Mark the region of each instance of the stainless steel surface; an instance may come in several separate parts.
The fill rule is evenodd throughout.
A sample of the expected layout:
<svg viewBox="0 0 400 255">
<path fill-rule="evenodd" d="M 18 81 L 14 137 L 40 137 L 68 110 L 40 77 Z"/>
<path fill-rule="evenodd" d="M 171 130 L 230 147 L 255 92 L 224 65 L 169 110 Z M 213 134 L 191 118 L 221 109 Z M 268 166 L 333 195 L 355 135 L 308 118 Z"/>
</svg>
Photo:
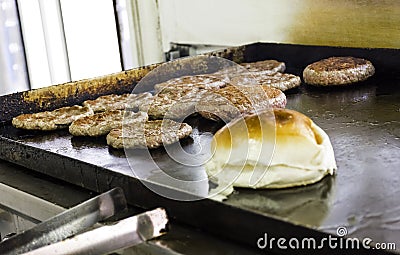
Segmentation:
<svg viewBox="0 0 400 255">
<path fill-rule="evenodd" d="M 337 175 L 332 178 L 331 185 L 324 186 L 325 192 L 319 196 L 319 192 L 314 192 L 315 199 L 320 199 L 321 204 L 308 208 L 304 206 L 296 209 L 299 212 L 303 210 L 315 216 L 313 222 L 309 221 L 307 213 L 293 221 L 302 224 L 307 223 L 323 231 L 334 233 L 340 227 L 347 227 L 349 237 L 370 238 L 378 242 L 395 242 L 400 249 L 400 221 L 399 217 L 400 209 L 399 185 L 400 179 L 398 172 L 400 168 L 400 76 L 397 74 L 385 79 L 376 77 L 366 84 L 347 88 L 320 90 L 309 87 L 303 87 L 302 91 L 288 96 L 288 107 L 306 113 L 329 134 L 334 149 L 338 167 Z M 286 197 L 294 199 L 297 195 L 296 190 L 286 192 Z M 277 195 L 280 191 L 270 192 L 269 197 Z"/>
<path fill-rule="evenodd" d="M 25 255 L 39 255 L 56 254 L 60 255 L 75 254 L 89 255 L 106 254 L 117 250 L 134 246 L 165 234 L 168 221 L 166 211 L 159 208 L 145 213 L 122 220 L 112 225 L 100 227 L 94 230 L 86 232 L 69 239 L 59 242 L 25 253 Z"/>
<path fill-rule="evenodd" d="M 4 191 L 0 197 L 11 197 L 14 193 L 7 194 L 8 189 L 13 189 L 23 193 L 27 197 L 35 197 L 35 199 L 31 200 L 17 198 L 13 200 L 14 209 L 4 208 L 4 212 L 0 212 L 0 230 L 3 236 L 10 233 L 19 233 L 28 229 L 36 225 L 38 220 L 29 221 L 24 217 L 31 212 L 30 205 L 39 210 L 35 214 L 40 215 L 43 210 L 43 215 L 53 213 L 51 217 L 58 214 L 58 210 L 54 211 L 50 210 L 53 206 L 65 208 L 69 208 L 93 197 L 97 194 L 92 192 L 56 179 L 40 174 L 36 172 L 2 160 L 0 160 L 0 182 L 9 188 L 2 191 Z M 141 244 L 115 252 L 117 254 L 126 255 L 149 254 L 171 255 L 190 254 L 210 254 L 247 255 L 256 253 L 254 250 L 223 239 L 219 239 L 213 236 L 195 229 L 179 225 L 175 222 L 171 222 L 168 234 Z M 131 207 L 116 218 L 110 219 L 110 222 L 142 213 L 142 209 Z M 51 207 L 42 206 L 50 204 Z"/>
<path fill-rule="evenodd" d="M 110 217 L 115 215 L 117 212 L 126 208 L 126 202 L 122 190 L 116 188 L 108 192 L 98 196 L 59 214 L 18 235 L 15 236 L 0 243 L 0 254 L 17 254 L 29 251 L 47 245 L 47 244 L 57 242 L 86 230 L 95 224 Z"/>
<path fill-rule="evenodd" d="M 28 215 L 21 215 L 26 218 L 32 219 L 33 222 L 37 223 L 48 219 L 66 210 L 62 207 L 55 204 L 26 193 L 22 191 L 9 186 L 2 183 L 0 183 L 0 194 L 2 194 L 0 198 L 0 205 L 17 212 L 26 212 Z"/>
</svg>

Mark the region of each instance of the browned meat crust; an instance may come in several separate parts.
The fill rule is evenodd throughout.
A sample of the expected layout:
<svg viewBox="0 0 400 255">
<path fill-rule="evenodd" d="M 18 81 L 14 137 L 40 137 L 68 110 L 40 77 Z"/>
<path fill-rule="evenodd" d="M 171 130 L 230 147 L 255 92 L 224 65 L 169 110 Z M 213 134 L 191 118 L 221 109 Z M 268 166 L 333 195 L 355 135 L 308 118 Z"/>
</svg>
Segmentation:
<svg viewBox="0 0 400 255">
<path fill-rule="evenodd" d="M 154 87 L 156 94 L 161 92 L 165 93 L 169 90 L 173 89 L 174 90 L 178 89 L 181 90 L 187 90 L 191 88 L 206 89 L 217 89 L 226 86 L 226 83 L 220 80 L 210 76 L 204 75 L 197 75 L 193 76 L 185 76 L 177 78 L 172 79 L 162 83 L 156 84 Z"/>
<path fill-rule="evenodd" d="M 160 119 L 164 118 L 175 119 L 179 119 L 187 117 L 195 112 L 195 106 L 202 96 L 206 91 L 218 89 L 227 85 L 227 83 L 215 77 L 211 77 L 203 75 L 197 76 L 187 76 L 175 79 L 176 83 L 169 81 L 163 84 L 159 84 L 155 86 L 158 92 L 153 99 L 144 104 L 139 107 L 140 110 L 148 113 L 149 117 L 153 119 Z"/>
<path fill-rule="evenodd" d="M 120 110 L 115 110 L 95 114 L 91 116 L 82 117 L 72 123 L 69 127 L 69 131 L 72 135 L 77 136 L 100 136 L 107 135 L 112 129 L 121 128 L 124 120 L 131 122 L 142 122 L 147 121 L 148 117 L 146 113 L 142 112 L 135 113 L 127 111 L 127 112 Z"/>
<path fill-rule="evenodd" d="M 311 64 L 306 67 L 303 72 L 303 78 L 305 82 L 311 85 L 320 86 L 342 85 L 346 85 L 357 82 L 365 80 L 370 77 L 375 73 L 375 69 L 371 62 L 367 60 L 353 57 L 331 57 Z"/>
<path fill-rule="evenodd" d="M 247 69 L 250 72 L 254 72 L 262 74 L 273 74 L 279 72 L 284 72 L 286 68 L 286 66 L 284 62 L 280 62 L 276 60 L 265 60 L 263 61 L 254 62 L 248 63 L 241 63 L 240 65 Z"/>
<path fill-rule="evenodd" d="M 297 87 L 301 85 L 301 80 L 298 76 L 291 74 L 276 72 L 278 73 L 271 74 L 265 75 L 267 74 L 253 73 L 246 73 L 240 74 L 236 76 L 231 79 L 231 83 L 235 85 L 268 85 L 271 87 L 284 91 Z M 258 84 L 250 84 L 255 82 Z"/>
<path fill-rule="evenodd" d="M 282 91 L 265 85 L 261 86 L 228 86 L 222 89 L 206 93 L 201 100 L 196 106 L 196 111 L 200 113 L 205 118 L 217 121 L 221 119 L 226 122 L 231 120 L 242 114 L 248 113 L 265 109 L 277 107 L 282 108 L 286 107 L 286 96 Z"/>
<path fill-rule="evenodd" d="M 94 100 L 88 100 L 83 103 L 84 106 L 88 106 L 95 112 L 102 112 L 114 110 L 123 110 L 127 107 L 133 110 L 136 110 L 140 107 L 138 106 L 152 99 L 152 94 L 147 92 L 143 93 L 137 94 L 130 94 L 116 95 L 114 94 L 102 96 Z"/>
<path fill-rule="evenodd" d="M 82 117 L 86 116 L 93 115 L 93 111 L 88 107 L 84 107 L 75 105 L 77 106 L 66 107 L 60 108 L 53 111 L 48 111 L 30 114 L 23 114 L 13 118 L 12 123 L 14 127 L 23 129 L 34 130 L 42 130 L 47 131 L 66 128 L 74 121 Z"/>
<path fill-rule="evenodd" d="M 192 130 L 191 126 L 185 123 L 180 123 L 167 119 L 159 120 L 133 123 L 126 125 L 121 129 L 113 129 L 107 136 L 107 144 L 117 149 L 128 148 L 132 149 L 141 148 L 148 148 L 152 149 L 168 145 L 175 143 L 191 134 Z"/>
</svg>

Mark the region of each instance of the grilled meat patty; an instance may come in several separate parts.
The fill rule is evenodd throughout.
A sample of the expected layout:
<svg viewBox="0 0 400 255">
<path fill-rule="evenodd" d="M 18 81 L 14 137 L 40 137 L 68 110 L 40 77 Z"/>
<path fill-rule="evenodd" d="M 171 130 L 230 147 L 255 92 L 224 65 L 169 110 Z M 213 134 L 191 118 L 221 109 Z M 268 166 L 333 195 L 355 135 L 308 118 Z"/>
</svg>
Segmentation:
<svg viewBox="0 0 400 255">
<path fill-rule="evenodd" d="M 82 117 L 92 115 L 94 114 L 92 110 L 88 107 L 76 106 L 66 107 L 60 108 L 53 111 L 48 111 L 30 114 L 23 114 L 16 117 L 12 119 L 12 125 L 17 128 L 32 130 L 42 130 L 47 131 L 61 129 L 66 128 L 74 121 Z"/>
<path fill-rule="evenodd" d="M 199 75 L 197 76 L 187 76 L 175 79 L 173 80 L 177 83 L 171 82 L 156 85 L 155 90 L 159 92 L 148 102 L 139 106 L 140 110 L 148 113 L 149 117 L 153 119 L 160 119 L 164 118 L 175 119 L 180 119 L 188 116 L 195 112 L 195 105 L 206 91 L 218 89 L 227 85 L 227 83 L 215 77 L 210 77 L 203 75 Z"/>
<path fill-rule="evenodd" d="M 273 74 L 279 72 L 284 72 L 286 68 L 286 66 L 284 62 L 280 62 L 276 60 L 265 60 L 263 61 L 254 62 L 248 63 L 241 63 L 240 65 L 247 69 L 250 73 L 251 72 L 262 74 L 269 74 L 267 75 Z"/>
<path fill-rule="evenodd" d="M 191 134 L 192 130 L 191 126 L 185 123 L 180 123 L 167 119 L 161 120 L 131 123 L 130 124 L 118 129 L 113 129 L 107 136 L 107 144 L 118 149 L 127 148 L 131 149 L 142 148 L 140 149 L 147 148 L 152 149 L 168 145 L 175 143 Z"/>
<path fill-rule="evenodd" d="M 233 77 L 242 75 L 246 76 L 250 74 L 259 76 L 264 75 L 271 75 L 275 74 L 279 72 L 283 73 L 285 71 L 286 67 L 284 62 L 280 62 L 275 60 L 265 60 L 263 61 L 254 62 L 248 63 L 242 63 L 238 65 L 236 64 L 229 65 L 225 67 L 221 67 L 221 70 L 218 71 L 211 74 L 212 76 L 217 77 L 225 81 L 229 81 Z"/>
<path fill-rule="evenodd" d="M 286 67 L 284 62 L 280 62 L 275 60 L 264 60 L 266 61 L 261 61 L 249 63 L 245 63 L 239 64 L 243 67 L 235 66 L 230 66 L 224 69 L 214 73 L 212 75 L 222 80 L 230 83 L 233 85 L 268 85 L 275 88 L 279 89 L 283 91 L 300 86 L 301 84 L 301 78 L 295 75 L 283 73 Z"/>
<path fill-rule="evenodd" d="M 301 81 L 300 77 L 292 74 L 282 73 L 278 72 L 273 74 L 269 74 L 251 73 L 252 74 L 246 73 L 240 74 L 236 76 L 231 79 L 231 83 L 235 85 L 268 85 L 271 87 L 285 91 L 297 87 L 301 85 Z M 250 83 L 257 82 L 257 84 L 252 84 Z"/>
<path fill-rule="evenodd" d="M 161 92 L 166 93 L 169 89 L 177 90 L 175 89 L 184 90 L 195 87 L 199 89 L 217 89 L 226 86 L 226 83 L 215 78 L 210 76 L 204 75 L 196 75 L 192 76 L 185 76 L 177 78 L 172 79 L 162 83 L 156 84 L 154 88 L 156 94 Z"/>
<path fill-rule="evenodd" d="M 137 94 L 130 94 L 116 95 L 114 94 L 102 96 L 94 100 L 88 100 L 83 103 L 83 105 L 91 108 L 95 112 L 103 112 L 113 110 L 123 110 L 127 107 L 133 110 L 138 110 L 139 106 L 152 98 L 152 94 L 148 92 Z"/>
<path fill-rule="evenodd" d="M 217 121 L 221 119 L 226 122 L 231 120 L 242 114 L 254 112 L 256 110 L 268 109 L 272 107 L 283 108 L 286 106 L 286 97 L 284 93 L 279 90 L 266 85 L 260 86 L 228 86 L 222 89 L 206 93 L 198 104 L 196 104 L 196 111 L 200 113 L 205 118 Z"/>
<path fill-rule="evenodd" d="M 364 59 L 352 57 L 331 57 L 311 64 L 306 67 L 303 72 L 303 78 L 305 82 L 311 85 L 320 86 L 342 85 L 346 85 L 357 82 L 365 80 L 371 76 L 375 73 L 375 69 L 373 65 L 370 61 Z"/>
<path fill-rule="evenodd" d="M 113 110 L 94 114 L 94 115 L 83 117 L 76 120 L 69 126 L 69 131 L 72 135 L 77 136 L 101 136 L 106 135 L 113 129 L 122 128 L 123 122 L 145 122 L 148 118 L 147 114 L 143 112 L 133 113 L 133 112 L 118 110 Z"/>
</svg>

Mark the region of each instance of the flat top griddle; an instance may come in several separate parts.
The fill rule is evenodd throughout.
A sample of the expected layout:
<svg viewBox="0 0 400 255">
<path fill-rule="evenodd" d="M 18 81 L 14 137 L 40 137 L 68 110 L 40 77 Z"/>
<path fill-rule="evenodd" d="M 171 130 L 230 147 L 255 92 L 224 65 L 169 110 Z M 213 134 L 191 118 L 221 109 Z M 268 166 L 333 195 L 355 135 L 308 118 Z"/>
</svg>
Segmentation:
<svg viewBox="0 0 400 255">
<path fill-rule="evenodd" d="M 299 111 L 307 115 L 329 134 L 331 139 L 338 166 L 337 176 L 324 178 L 320 183 L 304 187 L 279 190 L 261 190 L 239 189 L 224 202 L 218 202 L 207 199 L 202 201 L 186 202 L 175 201 L 158 196 L 150 191 L 134 178 L 123 151 L 108 148 L 105 138 L 74 138 L 65 130 L 47 133 L 18 130 L 7 124 L 0 126 L 0 158 L 99 192 L 118 186 L 123 188 L 130 203 L 146 208 L 165 206 L 173 218 L 188 224 L 255 246 L 257 240 L 267 232 L 273 236 L 289 237 L 324 236 L 328 233 L 336 234 L 337 227 L 346 227 L 350 237 L 370 238 L 375 242 L 398 242 L 400 238 L 400 133 L 400 76 L 399 67 L 400 51 L 392 49 L 358 49 L 275 44 L 254 44 L 235 49 L 242 55 L 242 61 L 250 62 L 266 59 L 275 59 L 286 62 L 287 72 L 299 75 L 307 64 L 325 57 L 347 55 L 369 59 L 376 67 L 376 75 L 365 82 L 346 87 L 316 88 L 304 84 L 299 88 L 287 92 L 288 103 L 287 108 Z M 210 142 L 213 133 L 223 125 L 194 116 L 187 120 L 194 128 L 193 136 L 181 141 L 186 152 L 195 151 L 199 137 Z M 205 173 L 201 167 L 192 168 L 176 166 L 166 155 L 164 148 L 151 151 L 154 161 L 165 166 L 171 166 L 167 174 L 184 178 Z M 145 165 L 138 150 L 137 158 L 138 166 Z"/>
</svg>

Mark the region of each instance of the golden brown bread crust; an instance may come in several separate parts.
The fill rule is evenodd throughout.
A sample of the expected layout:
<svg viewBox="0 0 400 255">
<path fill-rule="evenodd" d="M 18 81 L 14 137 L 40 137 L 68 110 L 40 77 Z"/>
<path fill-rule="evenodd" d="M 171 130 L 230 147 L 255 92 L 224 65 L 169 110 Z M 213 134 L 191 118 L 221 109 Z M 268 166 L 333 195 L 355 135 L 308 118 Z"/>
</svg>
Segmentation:
<svg viewBox="0 0 400 255">
<path fill-rule="evenodd" d="M 208 175 L 221 185 L 230 183 L 234 187 L 269 188 L 284 188 L 307 185 L 319 181 L 326 175 L 333 174 L 337 168 L 333 149 L 328 135 L 309 118 L 301 113 L 286 109 L 274 109 L 260 112 L 256 114 L 246 115 L 227 124 L 215 134 L 211 145 L 212 157 L 205 167 Z"/>
<path fill-rule="evenodd" d="M 320 138 L 312 128 L 312 120 L 303 114 L 293 110 L 276 108 L 269 110 L 257 114 L 245 115 L 244 120 L 246 125 L 235 125 L 243 119 L 239 118 L 229 123 L 218 131 L 214 136 L 216 144 L 220 147 L 230 148 L 232 146 L 231 141 L 231 131 L 235 134 L 246 134 L 251 139 L 256 140 L 260 140 L 264 139 L 262 135 L 263 129 L 266 130 L 268 127 L 276 130 L 276 137 L 293 137 L 298 136 L 313 140 L 318 144 L 321 142 Z M 236 130 L 241 129 L 243 130 Z"/>
<path fill-rule="evenodd" d="M 371 62 L 367 60 L 353 57 L 331 57 L 311 64 L 306 67 L 303 72 L 303 77 L 305 82 L 311 85 L 320 86 L 343 85 L 354 83 L 365 80 L 371 76 L 375 73 L 375 69 Z"/>
<path fill-rule="evenodd" d="M 86 116 L 93 115 L 93 111 L 88 107 L 84 107 L 75 105 L 70 107 L 64 107 L 57 109 L 53 111 L 48 111 L 30 114 L 23 114 L 13 118 L 12 123 L 14 127 L 23 129 L 32 130 L 42 130 L 47 131 L 61 129 L 66 128 L 74 121 L 82 117 Z"/>
</svg>

